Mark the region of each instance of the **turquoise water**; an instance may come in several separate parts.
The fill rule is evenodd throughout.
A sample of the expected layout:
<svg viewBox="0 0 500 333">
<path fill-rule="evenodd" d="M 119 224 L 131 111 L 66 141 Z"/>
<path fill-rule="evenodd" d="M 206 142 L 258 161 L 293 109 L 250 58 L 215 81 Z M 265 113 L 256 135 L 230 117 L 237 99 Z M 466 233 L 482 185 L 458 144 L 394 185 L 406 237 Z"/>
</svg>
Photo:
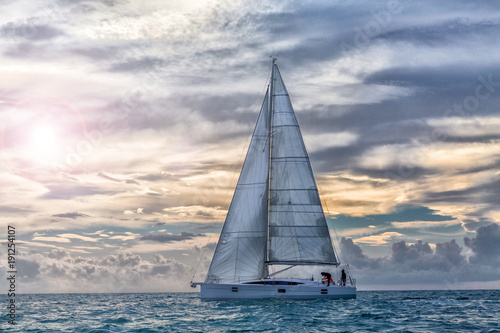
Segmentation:
<svg viewBox="0 0 500 333">
<path fill-rule="evenodd" d="M 320 300 L 302 301 L 280 300 L 238 301 L 200 301 L 198 293 L 105 294 L 42 294 L 17 296 L 17 326 L 8 325 L 5 315 L 0 327 L 9 332 L 386 332 L 500 332 L 500 290 L 483 291 L 390 291 L 358 292 L 358 299 L 344 300 Z M 3 305 L 8 305 L 6 296 Z"/>
</svg>

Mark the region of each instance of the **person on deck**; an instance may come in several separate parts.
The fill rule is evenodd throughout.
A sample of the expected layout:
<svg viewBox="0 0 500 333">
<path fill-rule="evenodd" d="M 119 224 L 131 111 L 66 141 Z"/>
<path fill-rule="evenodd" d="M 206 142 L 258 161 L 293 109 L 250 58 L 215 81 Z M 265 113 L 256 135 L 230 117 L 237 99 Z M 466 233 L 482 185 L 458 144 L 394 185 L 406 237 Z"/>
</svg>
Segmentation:
<svg viewBox="0 0 500 333">
<path fill-rule="evenodd" d="M 342 269 L 341 274 L 341 284 L 342 286 L 346 286 L 346 274 L 344 269 Z"/>
<path fill-rule="evenodd" d="M 321 275 L 323 276 L 322 283 L 325 283 L 326 280 L 327 283 L 327 285 L 328 287 L 331 281 L 333 284 L 333 280 L 330 273 L 324 272 L 322 272 Z"/>
</svg>

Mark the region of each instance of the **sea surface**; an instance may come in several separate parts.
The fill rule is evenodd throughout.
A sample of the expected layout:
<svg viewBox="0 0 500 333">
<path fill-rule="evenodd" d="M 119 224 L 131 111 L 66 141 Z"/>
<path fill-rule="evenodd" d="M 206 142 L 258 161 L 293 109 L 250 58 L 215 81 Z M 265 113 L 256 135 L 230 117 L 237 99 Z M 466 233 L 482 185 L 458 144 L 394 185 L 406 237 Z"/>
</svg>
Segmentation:
<svg viewBox="0 0 500 333">
<path fill-rule="evenodd" d="M 298 301 L 273 299 L 253 301 L 200 301 L 198 293 L 99 294 L 41 294 L 17 295 L 16 326 L 8 324 L 5 315 L 0 326 L 0 331 L 11 332 L 468 332 L 500 332 L 500 290 L 471 290 L 463 291 L 359 291 L 357 299 L 345 300 L 318 300 Z M 3 303 L 7 306 L 7 296 Z"/>
</svg>

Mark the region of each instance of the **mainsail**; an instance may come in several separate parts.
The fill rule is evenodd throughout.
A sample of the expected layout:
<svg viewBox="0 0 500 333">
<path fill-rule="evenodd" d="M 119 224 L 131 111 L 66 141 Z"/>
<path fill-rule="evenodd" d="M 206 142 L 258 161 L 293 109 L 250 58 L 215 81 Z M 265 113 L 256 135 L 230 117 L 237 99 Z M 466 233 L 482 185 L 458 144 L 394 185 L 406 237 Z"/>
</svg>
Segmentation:
<svg viewBox="0 0 500 333">
<path fill-rule="evenodd" d="M 240 280 L 257 279 L 264 277 L 267 273 L 265 263 L 266 253 L 268 209 L 269 145 L 269 102 L 268 93 L 266 93 L 260 113 L 233 197 L 205 282 L 222 283 L 232 282 Z"/>
<path fill-rule="evenodd" d="M 234 194 L 206 279 L 206 283 L 223 283 L 264 278 L 268 275 L 267 265 L 338 265 L 336 259 L 310 162 L 290 100 L 277 66 L 273 61 L 271 84 L 267 91 Z"/>
<path fill-rule="evenodd" d="M 278 67 L 273 65 L 274 89 L 272 107 L 272 137 L 270 181 L 269 238 L 269 264 L 297 264 L 301 265 L 314 264 L 325 264 L 336 265 L 337 263 L 322 206 L 309 159 L 288 93 L 281 77 Z"/>
</svg>

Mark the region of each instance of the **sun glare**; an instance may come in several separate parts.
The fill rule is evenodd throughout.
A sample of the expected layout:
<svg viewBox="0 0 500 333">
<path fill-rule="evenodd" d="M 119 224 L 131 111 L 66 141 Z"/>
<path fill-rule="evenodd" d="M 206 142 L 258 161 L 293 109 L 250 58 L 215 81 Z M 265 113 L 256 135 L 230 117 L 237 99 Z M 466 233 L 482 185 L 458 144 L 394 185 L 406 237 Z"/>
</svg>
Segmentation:
<svg viewBox="0 0 500 333">
<path fill-rule="evenodd" d="M 52 154 L 55 150 L 56 142 L 56 133 L 53 127 L 46 125 L 36 127 L 33 131 L 31 137 L 32 147 L 36 150 L 38 154 L 47 156 Z"/>
</svg>

